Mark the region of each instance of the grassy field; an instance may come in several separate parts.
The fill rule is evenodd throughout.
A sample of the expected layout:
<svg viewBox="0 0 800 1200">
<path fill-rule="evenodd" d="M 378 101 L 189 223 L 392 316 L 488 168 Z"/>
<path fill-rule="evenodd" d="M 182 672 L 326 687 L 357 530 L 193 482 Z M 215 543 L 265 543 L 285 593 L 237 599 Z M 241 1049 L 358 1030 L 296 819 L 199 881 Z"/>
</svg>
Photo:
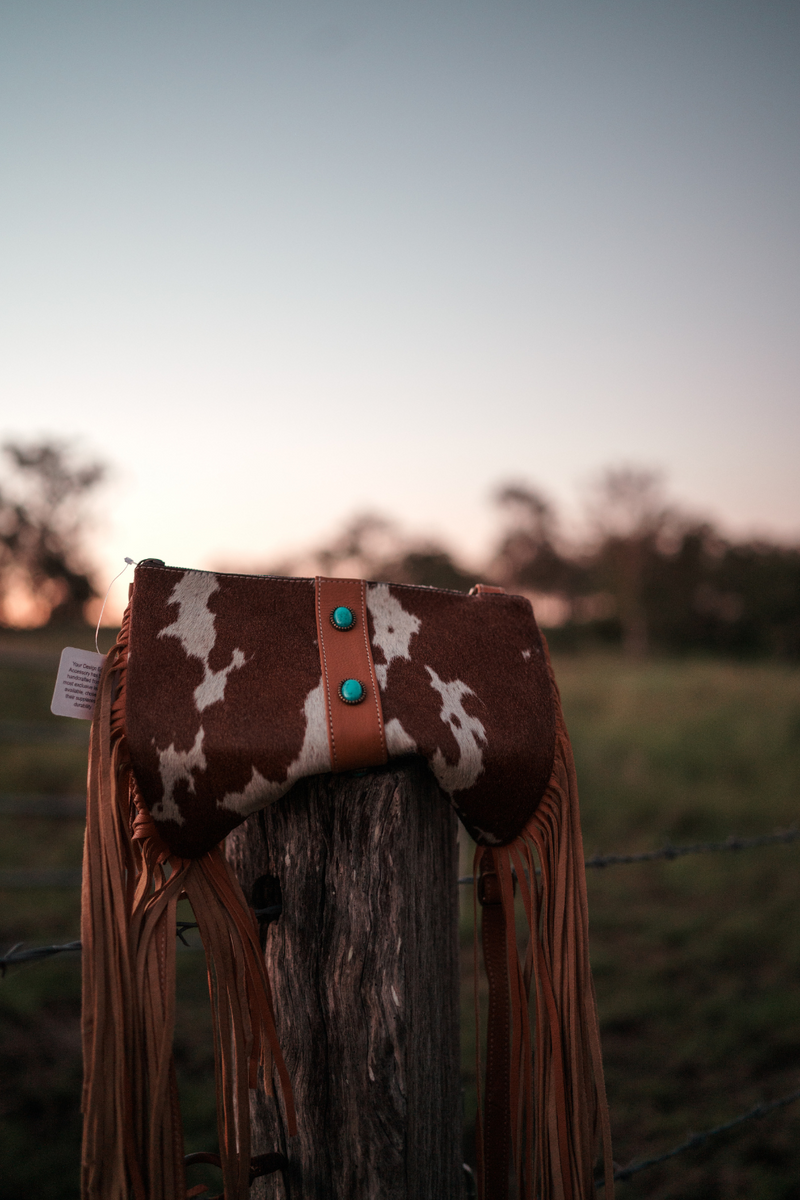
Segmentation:
<svg viewBox="0 0 800 1200">
<path fill-rule="evenodd" d="M 776 1098 L 800 1087 L 800 848 L 796 845 L 730 852 L 589 872 L 589 890 L 593 957 L 618 1162 L 665 1151 L 693 1133 L 719 1124 L 765 1099 Z M 620 849 L 633 852 L 672 843 L 722 839 L 731 833 L 749 835 L 797 824 L 800 811 L 800 672 L 782 667 L 711 662 L 661 662 L 638 666 L 603 658 L 561 661 L 557 669 L 578 763 L 586 855 Z M 691 1200 L 742 1197 L 776 1200 L 800 1196 L 800 1104 L 620 1186 L 621 1196 Z"/>
<path fill-rule="evenodd" d="M 800 1087 L 800 844 L 589 871 L 592 945 L 617 1159 L 620 1164 L 665 1151 L 690 1135 Z M 800 821 L 800 670 L 775 665 L 693 660 L 629 664 L 613 656 L 559 657 L 556 667 L 578 763 L 586 853 L 633 852 L 675 843 L 722 839 L 731 833 L 747 836 L 791 826 Z M 79 1133 L 79 960 L 75 955 L 11 970 L 0 988 L 1 1200 L 76 1198 Z M 59 642 L 49 634 L 0 635 L 0 794 L 80 792 L 84 786 L 87 726 L 48 716 Z M 619 1185 L 620 1200 L 789 1200 L 800 1196 L 800 1102 Z M 202 953 L 186 949 L 179 957 L 180 1010 L 176 1043 L 189 1150 L 214 1147 L 213 1078 Z M 68 941 L 78 936 L 78 894 L 73 890 L 2 890 L 0 945 Z M 0 815 L 0 868 L 79 865 L 82 819 Z M 65 727 L 73 742 L 16 743 L 13 720 Z M 467 997 L 463 1035 L 467 1110 L 473 1081 L 473 1033 Z M 465 898 L 462 933 L 468 970 L 471 903 Z"/>
</svg>

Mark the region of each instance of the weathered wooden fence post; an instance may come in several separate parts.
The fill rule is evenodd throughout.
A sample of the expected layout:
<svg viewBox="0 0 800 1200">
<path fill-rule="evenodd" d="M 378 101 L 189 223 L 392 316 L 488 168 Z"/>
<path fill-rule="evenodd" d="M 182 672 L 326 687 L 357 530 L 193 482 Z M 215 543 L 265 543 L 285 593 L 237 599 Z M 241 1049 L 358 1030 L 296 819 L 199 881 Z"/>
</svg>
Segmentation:
<svg viewBox="0 0 800 1200">
<path fill-rule="evenodd" d="M 456 1200 L 462 1197 L 457 918 L 457 840 L 455 819 L 425 764 L 405 759 L 394 766 L 357 775 L 316 777 L 300 781 L 286 797 L 253 817 L 228 837 L 228 854 L 248 896 L 270 900 L 279 887 L 284 913 L 266 932 L 266 957 L 274 995 L 278 1032 L 293 1083 L 300 1124 L 299 1137 L 287 1140 L 279 1101 L 258 1094 L 252 1106 L 255 1153 L 281 1149 L 291 1161 L 285 1181 L 277 1174 L 258 1181 L 252 1188 L 253 1200 Z"/>
</svg>

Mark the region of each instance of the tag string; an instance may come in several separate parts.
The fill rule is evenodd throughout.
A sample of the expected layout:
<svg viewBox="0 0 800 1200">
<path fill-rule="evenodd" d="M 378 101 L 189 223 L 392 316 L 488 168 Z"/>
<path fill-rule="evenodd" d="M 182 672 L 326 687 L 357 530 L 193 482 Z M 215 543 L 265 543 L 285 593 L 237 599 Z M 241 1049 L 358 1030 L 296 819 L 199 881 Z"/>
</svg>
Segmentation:
<svg viewBox="0 0 800 1200">
<path fill-rule="evenodd" d="M 98 640 L 101 621 L 112 586 L 125 572 L 130 565 L 136 565 L 135 561 L 126 556 L 124 559 L 125 566 L 114 576 L 109 585 L 104 598 L 97 624 L 95 634 L 95 644 L 97 653 L 100 654 Z"/>
</svg>

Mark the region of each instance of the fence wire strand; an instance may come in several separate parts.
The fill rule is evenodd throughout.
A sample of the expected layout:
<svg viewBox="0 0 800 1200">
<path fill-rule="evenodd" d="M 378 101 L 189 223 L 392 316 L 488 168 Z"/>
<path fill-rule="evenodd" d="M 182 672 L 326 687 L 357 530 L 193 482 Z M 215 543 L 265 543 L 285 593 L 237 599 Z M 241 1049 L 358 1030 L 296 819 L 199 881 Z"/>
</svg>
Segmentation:
<svg viewBox="0 0 800 1200">
<path fill-rule="evenodd" d="M 662 1163 L 685 1152 L 699 1147 L 709 1140 L 749 1121 L 760 1119 L 800 1099 L 800 1089 L 775 1101 L 764 1103 L 712 1129 L 693 1135 L 686 1141 L 662 1154 L 614 1170 L 614 1181 L 625 1181 L 641 1171 Z M 604 1180 L 600 1178 L 595 1180 L 595 1187 L 604 1188 Z"/>
<path fill-rule="evenodd" d="M 0 978 L 4 978 L 8 967 L 23 962 L 41 960 L 65 952 L 81 952 L 82 944 L 79 940 L 67 943 L 27 949 L 22 949 L 23 943 L 18 943 L 4 956 L 0 958 Z M 273 920 L 282 914 L 282 905 L 274 905 L 253 910 L 258 922 L 263 924 Z M 176 924 L 176 935 L 183 945 L 189 946 L 184 935 L 188 930 L 198 928 L 198 922 L 178 920 Z"/>
<path fill-rule="evenodd" d="M 748 838 L 730 835 L 724 841 L 699 843 L 676 846 L 669 844 L 657 850 L 628 854 L 595 855 L 585 860 L 585 867 L 589 869 L 675 859 L 689 855 L 725 851 L 742 851 L 771 845 L 792 843 L 800 839 L 800 829 L 794 827 Z M 80 868 L 5 868 L 0 870 L 0 888 L 26 889 L 49 888 L 70 888 L 80 886 Z M 458 878 L 459 885 L 469 885 L 473 883 L 472 875 Z"/>
<path fill-rule="evenodd" d="M 587 869 L 674 859 L 688 855 L 713 852 L 747 850 L 770 845 L 790 843 L 800 839 L 800 829 L 794 828 L 743 839 L 732 834 L 725 841 L 698 843 L 680 846 L 667 845 L 658 850 L 627 855 L 615 854 L 594 856 L 584 861 Z M 703 1145 L 709 1140 L 751 1121 L 761 1119 L 800 1099 L 800 1089 L 774 1101 L 763 1103 L 716 1127 L 691 1136 L 688 1140 L 661 1154 L 614 1169 L 614 1180 L 622 1182 L 643 1171 Z M 64 952 L 81 952 L 81 941 L 67 943 L 26 949 L 19 943 L 0 959 L 0 978 L 4 978 L 8 967 L 24 962 L 42 960 Z M 256 917 L 263 921 L 275 919 L 281 912 L 280 905 L 269 908 L 256 910 Z M 185 944 L 184 934 L 189 929 L 197 927 L 195 922 L 178 921 L 175 935 Z M 473 876 L 459 877 L 459 884 L 473 884 Z M 598 1178 L 594 1185 L 599 1189 L 604 1187 L 604 1179 Z"/>
<path fill-rule="evenodd" d="M 603 868 L 607 866 L 647 862 L 662 859 L 671 860 L 687 855 L 712 852 L 746 850 L 774 844 L 789 843 L 800 839 L 800 829 L 794 828 L 749 838 L 743 838 L 731 835 L 723 841 L 691 844 L 682 846 L 667 845 L 658 850 L 629 855 L 596 855 L 585 861 L 586 868 Z"/>
<path fill-rule="evenodd" d="M 79 940 L 69 943 L 31 948 L 26 950 L 21 948 L 24 943 L 19 943 L 0 959 L 0 978 L 4 978 L 8 967 L 26 961 L 42 960 L 57 954 L 65 952 L 80 952 L 83 946 Z"/>
<path fill-rule="evenodd" d="M 739 851 L 757 848 L 769 845 L 790 843 L 800 839 L 800 829 L 793 828 L 748 838 L 731 835 L 723 841 L 674 846 L 669 844 L 657 850 L 627 855 L 615 854 L 597 855 L 585 860 L 585 868 L 604 868 L 608 866 L 623 865 L 655 861 L 660 859 L 671 860 L 688 855 L 724 851 Z M 459 885 L 473 884 L 473 876 L 459 877 Z"/>
</svg>

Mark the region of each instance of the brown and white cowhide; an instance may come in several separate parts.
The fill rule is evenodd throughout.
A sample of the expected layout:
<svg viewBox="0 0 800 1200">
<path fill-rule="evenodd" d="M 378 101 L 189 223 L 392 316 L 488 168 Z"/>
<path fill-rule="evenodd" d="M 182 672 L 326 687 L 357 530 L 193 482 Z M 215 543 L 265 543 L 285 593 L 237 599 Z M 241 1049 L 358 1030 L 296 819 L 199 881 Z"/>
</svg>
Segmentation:
<svg viewBox="0 0 800 1200">
<path fill-rule="evenodd" d="M 249 814 L 284 795 L 298 778 L 332 770 L 316 622 L 314 580 L 222 574 L 166 567 L 150 562 L 137 567 L 131 603 L 126 689 L 126 732 L 135 778 L 162 836 L 174 852 L 191 858 L 205 853 Z M 527 599 L 503 594 L 469 596 L 436 589 L 370 582 L 366 594 L 370 642 L 379 686 L 388 756 L 422 755 L 473 838 L 485 845 L 504 844 L 516 837 L 542 797 L 552 771 L 555 733 L 554 699 L 541 638 Z"/>
</svg>

